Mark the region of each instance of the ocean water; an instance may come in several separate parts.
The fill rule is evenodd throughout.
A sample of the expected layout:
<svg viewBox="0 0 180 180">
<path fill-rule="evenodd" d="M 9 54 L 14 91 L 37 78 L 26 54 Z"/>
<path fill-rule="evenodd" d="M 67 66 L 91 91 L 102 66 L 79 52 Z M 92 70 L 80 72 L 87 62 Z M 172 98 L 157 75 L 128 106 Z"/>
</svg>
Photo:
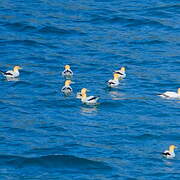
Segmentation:
<svg viewBox="0 0 180 180">
<path fill-rule="evenodd" d="M 10 70 L 15 64 L 23 67 L 20 77 L 17 81 L 8 81 L 1 75 L 0 80 L 0 90 L 1 94 L 0 103 L 0 179 L 5 180 L 23 179 L 98 180 L 173 180 L 180 179 L 180 101 L 159 98 L 157 94 L 167 91 L 176 91 L 180 84 L 180 5 L 178 0 L 169 1 L 165 0 L 136 0 L 132 1 L 104 0 L 75 1 L 69 0 L 6 0 L 0 2 L 0 70 Z M 74 92 L 68 97 L 64 97 L 60 90 L 64 83 L 64 79 L 61 75 L 65 64 L 70 64 L 74 74 L 72 87 Z M 82 104 L 79 99 L 75 98 L 77 92 L 84 87 L 90 90 L 89 95 L 100 95 L 99 105 L 94 106 L 87 106 Z M 118 88 L 110 89 L 106 87 L 106 81 L 112 78 L 112 72 L 122 66 L 126 66 L 127 76 L 120 84 Z M 178 146 L 175 159 L 170 160 L 164 159 L 161 154 L 171 144 Z"/>
</svg>

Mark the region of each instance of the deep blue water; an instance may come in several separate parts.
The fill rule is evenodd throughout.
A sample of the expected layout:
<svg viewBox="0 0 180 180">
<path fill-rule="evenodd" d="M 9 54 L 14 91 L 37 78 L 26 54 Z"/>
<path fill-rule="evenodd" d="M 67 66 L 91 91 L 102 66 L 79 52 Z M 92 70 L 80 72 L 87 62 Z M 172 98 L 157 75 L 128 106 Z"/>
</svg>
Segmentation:
<svg viewBox="0 0 180 180">
<path fill-rule="evenodd" d="M 177 148 L 176 157 L 172 160 L 165 159 L 160 155 L 170 144 L 174 144 L 180 148 L 180 101 L 162 99 L 156 95 L 168 90 L 175 91 L 180 87 L 180 7 L 179 1 L 155 0 L 124 1 L 112 0 L 67 1 L 57 0 L 6 0 L 0 2 L 0 70 L 9 70 L 15 65 L 23 66 L 19 81 L 6 81 L 1 75 L 0 84 L 0 90 L 1 94 L 0 103 L 0 179 L 54 179 L 69 180 L 73 179 L 82 180 L 115 180 L 119 179 L 140 180 L 151 180 L 180 179 L 180 154 Z M 59 91 L 65 82 L 61 74 L 65 64 L 70 64 L 74 73 L 72 88 L 74 93 L 67 98 Z M 92 90 L 87 94 L 100 96 L 100 104 L 92 107 L 82 105 L 79 99 L 75 98 L 77 92 L 84 87 Z M 127 77 L 123 80 L 118 88 L 110 90 L 106 87 L 106 81 L 112 77 L 112 72 L 122 66 L 126 66 L 127 70 Z"/>
</svg>

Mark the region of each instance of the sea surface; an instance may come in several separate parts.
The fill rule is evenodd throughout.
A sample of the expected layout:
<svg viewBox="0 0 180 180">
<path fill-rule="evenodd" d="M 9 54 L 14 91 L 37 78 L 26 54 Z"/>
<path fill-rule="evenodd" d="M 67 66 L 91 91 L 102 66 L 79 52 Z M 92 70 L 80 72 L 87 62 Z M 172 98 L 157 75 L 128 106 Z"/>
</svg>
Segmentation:
<svg viewBox="0 0 180 180">
<path fill-rule="evenodd" d="M 38 179 L 43 180 L 127 180 L 180 180 L 180 101 L 161 98 L 157 95 L 166 91 L 176 91 L 180 86 L 180 2 L 176 0 L 125 0 L 76 0 L 5 0 L 0 2 L 0 69 L 4 71 L 12 69 L 16 65 L 22 66 L 20 77 L 15 81 L 7 81 L 2 75 L 0 78 L 0 180 Z M 66 98 L 60 91 L 65 79 L 60 75 L 66 64 L 70 65 L 74 73 L 72 87 L 74 92 Z M 89 89 L 88 95 L 100 95 L 99 105 L 93 106 L 83 105 L 80 100 L 75 97 L 82 87 Z M 127 77 L 121 81 L 119 87 L 112 89 L 107 88 L 106 81 L 112 78 L 112 72 L 126 66 Z M 171 144 L 178 146 L 175 158 L 170 160 L 163 158 L 161 154 Z"/>
</svg>

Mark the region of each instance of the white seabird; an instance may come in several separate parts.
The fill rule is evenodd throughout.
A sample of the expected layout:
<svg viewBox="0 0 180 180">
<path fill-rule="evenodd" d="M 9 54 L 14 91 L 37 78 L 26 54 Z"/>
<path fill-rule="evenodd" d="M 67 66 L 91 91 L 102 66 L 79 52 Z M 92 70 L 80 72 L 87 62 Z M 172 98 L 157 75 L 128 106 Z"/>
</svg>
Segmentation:
<svg viewBox="0 0 180 180">
<path fill-rule="evenodd" d="M 86 95 L 87 90 L 88 89 L 84 88 L 82 89 L 80 94 L 81 94 L 80 98 L 83 103 L 89 105 L 93 105 L 97 104 L 97 100 L 100 98 L 96 96 L 88 96 L 87 98 L 87 93 Z"/>
<path fill-rule="evenodd" d="M 177 92 L 167 91 L 165 93 L 158 95 L 164 98 L 176 98 L 180 99 L 180 88 L 178 88 Z"/>
<path fill-rule="evenodd" d="M 120 84 L 119 81 L 119 74 L 114 73 L 116 74 L 112 75 L 115 77 L 107 82 L 107 83 L 109 87 L 115 87 L 119 85 Z"/>
<path fill-rule="evenodd" d="M 119 74 L 119 79 L 122 79 L 126 77 L 126 72 L 124 71 L 126 71 L 125 67 L 121 67 L 121 69 L 119 70 L 117 70 L 113 73 L 118 74 Z"/>
<path fill-rule="evenodd" d="M 175 154 L 174 149 L 177 148 L 175 145 L 170 145 L 169 148 L 169 150 L 166 150 L 162 153 L 164 157 L 169 158 L 167 159 L 171 158 L 174 158 L 175 156 Z"/>
<path fill-rule="evenodd" d="M 71 78 L 73 75 L 73 73 L 71 69 L 70 70 L 70 65 L 65 65 L 65 69 L 62 73 L 63 76 L 67 78 Z"/>
<path fill-rule="evenodd" d="M 66 84 L 62 87 L 61 92 L 62 92 L 66 95 L 67 95 L 71 94 L 73 90 L 72 89 L 70 85 L 72 82 L 71 80 L 66 80 L 65 83 Z"/>
<path fill-rule="evenodd" d="M 3 75 L 4 76 L 7 78 L 15 78 L 19 77 L 20 73 L 19 72 L 20 69 L 23 69 L 19 66 L 16 66 L 12 69 L 14 70 L 10 70 L 6 72 L 0 70 L 0 71 Z"/>
</svg>

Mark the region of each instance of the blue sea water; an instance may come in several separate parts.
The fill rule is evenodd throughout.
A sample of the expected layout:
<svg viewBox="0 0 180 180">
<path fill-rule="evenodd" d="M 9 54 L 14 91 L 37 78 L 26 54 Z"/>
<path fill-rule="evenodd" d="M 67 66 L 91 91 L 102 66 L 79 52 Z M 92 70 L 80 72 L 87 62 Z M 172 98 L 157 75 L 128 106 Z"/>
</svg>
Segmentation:
<svg viewBox="0 0 180 180">
<path fill-rule="evenodd" d="M 159 98 L 157 94 L 170 90 L 175 92 L 180 85 L 180 5 L 178 0 L 141 0 L 137 1 L 105 0 L 74 1 L 70 0 L 6 0 L 0 2 L 0 70 L 10 70 L 15 64 L 23 67 L 18 81 L 8 81 L 1 76 L 0 81 L 0 90 L 1 94 L 0 103 L 0 179 L 52 179 L 69 180 L 73 179 L 82 180 L 151 180 L 180 179 L 180 153 L 177 148 L 175 159 L 170 160 L 164 159 L 161 154 L 170 144 L 174 144 L 180 148 L 180 101 Z M 67 98 L 59 91 L 65 82 L 61 74 L 65 64 L 70 64 L 74 74 L 73 94 Z M 100 95 L 100 104 L 94 106 L 82 105 L 79 99 L 75 98 L 77 93 L 83 86 L 90 90 L 89 95 Z M 105 82 L 112 77 L 112 72 L 122 66 L 127 68 L 127 77 L 121 81 L 120 86 L 114 89 L 108 89 Z"/>
</svg>

